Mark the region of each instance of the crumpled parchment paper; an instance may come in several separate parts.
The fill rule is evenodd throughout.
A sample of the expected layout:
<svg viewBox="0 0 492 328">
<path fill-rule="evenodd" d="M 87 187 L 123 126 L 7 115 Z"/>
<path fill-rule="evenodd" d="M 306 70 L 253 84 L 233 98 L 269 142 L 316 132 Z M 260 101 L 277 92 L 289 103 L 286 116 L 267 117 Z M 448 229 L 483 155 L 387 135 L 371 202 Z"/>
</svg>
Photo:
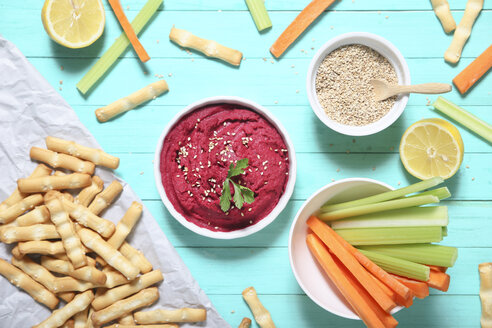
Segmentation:
<svg viewBox="0 0 492 328">
<path fill-rule="evenodd" d="M 37 165 L 28 158 L 31 145 L 45 148 L 44 138 L 49 135 L 76 141 L 81 144 L 93 147 L 100 148 L 96 140 L 82 124 L 73 110 L 28 61 L 13 44 L 0 36 L 0 200 L 4 200 L 14 189 L 18 178 L 27 177 Z M 163 271 L 164 281 L 159 285 L 160 299 L 150 309 L 157 308 L 203 307 L 207 309 L 207 321 L 200 324 L 184 324 L 180 327 L 230 327 L 217 312 L 206 295 L 195 280 L 148 210 L 144 207 L 143 215 L 128 240 L 131 245 L 143 252 L 156 269 Z M 20 291 L 8 282 L 4 277 L 0 276 L 0 327 L 14 327 L 18 328 L 29 327 L 40 322 L 49 316 L 50 312 L 47 308 L 33 300 L 27 293 Z M 112 180 L 117 179 L 124 185 L 124 191 L 116 201 L 102 216 L 117 223 L 133 200 L 141 202 L 139 198 L 125 182 L 119 179 L 109 170 L 97 168 L 95 173 L 100 176 L 107 186 Z M 0 257 L 9 261 L 11 257 L 11 245 L 0 244 Z"/>
</svg>

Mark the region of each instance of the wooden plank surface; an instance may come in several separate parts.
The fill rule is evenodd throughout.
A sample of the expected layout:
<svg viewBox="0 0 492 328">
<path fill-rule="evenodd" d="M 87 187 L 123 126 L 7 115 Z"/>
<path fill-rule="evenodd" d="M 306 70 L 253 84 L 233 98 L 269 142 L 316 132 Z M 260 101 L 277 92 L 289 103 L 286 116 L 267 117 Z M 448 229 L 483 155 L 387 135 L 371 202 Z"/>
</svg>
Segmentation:
<svg viewBox="0 0 492 328">
<path fill-rule="evenodd" d="M 88 96 L 82 96 L 74 86 L 121 32 L 120 28 L 106 2 L 106 28 L 103 37 L 90 47 L 78 50 L 66 49 L 50 41 L 42 27 L 40 16 L 42 1 L 35 0 L 17 1 L 0 0 L 0 33 L 15 43 L 31 62 L 75 110 L 106 151 L 121 157 L 121 166 L 116 172 L 130 184 L 144 201 L 199 283 L 222 315 L 234 328 L 244 316 L 252 317 L 239 293 L 246 287 L 253 284 L 279 327 L 361 327 L 361 322 L 341 318 L 324 311 L 303 294 L 290 269 L 287 248 L 290 225 L 296 213 L 306 198 L 319 188 L 332 181 L 355 176 L 377 179 L 397 187 L 417 181 L 406 173 L 399 160 L 398 147 L 402 133 L 410 124 L 424 117 L 441 117 L 427 105 L 435 96 L 412 95 L 403 116 L 387 130 L 369 137 L 347 137 L 328 130 L 313 114 L 306 97 L 306 72 L 312 57 L 325 41 L 344 32 L 365 31 L 379 34 L 395 44 L 405 57 L 410 69 L 413 83 L 448 82 L 492 42 L 492 2 L 487 0 L 463 52 L 463 59 L 455 66 L 446 64 L 442 57 L 452 38 L 445 34 L 430 7 L 430 1 L 349 0 L 337 1 L 280 60 L 273 60 L 267 48 L 310 0 L 265 0 L 274 27 L 265 33 L 258 34 L 243 1 L 217 0 L 166 0 L 156 16 L 141 35 L 141 40 L 152 59 L 146 64 L 140 64 L 132 50 L 128 50 L 108 74 Z M 161 131 L 177 112 L 193 101 L 214 95 L 232 95 L 245 97 L 267 107 L 287 129 L 296 149 L 298 168 L 296 189 L 286 208 L 272 224 L 255 235 L 232 241 L 219 241 L 195 235 L 176 222 L 161 203 L 154 184 L 153 169 L 154 150 Z M 492 146 L 460 126 L 465 146 L 464 162 L 458 174 L 446 183 L 454 197 L 444 202 L 450 209 L 449 234 L 442 243 L 459 247 L 458 262 L 450 271 L 452 278 L 450 290 L 446 294 L 433 291 L 431 296 L 398 313 L 396 317 L 402 327 L 478 327 L 480 314 L 477 263 L 492 260 L 492 214 Z M 173 24 L 241 50 L 246 58 L 238 69 L 194 53 L 189 54 L 170 42 L 167 36 Z M 169 93 L 109 123 L 98 124 L 93 111 L 159 78 L 165 78 L 171 88 Z M 454 91 L 446 96 L 488 122 L 492 122 L 492 74 L 489 74 L 464 97 Z M 143 0 L 121 0 L 129 18 L 134 17 L 143 4 Z M 461 20 L 466 0 L 449 1 L 455 20 Z"/>
</svg>

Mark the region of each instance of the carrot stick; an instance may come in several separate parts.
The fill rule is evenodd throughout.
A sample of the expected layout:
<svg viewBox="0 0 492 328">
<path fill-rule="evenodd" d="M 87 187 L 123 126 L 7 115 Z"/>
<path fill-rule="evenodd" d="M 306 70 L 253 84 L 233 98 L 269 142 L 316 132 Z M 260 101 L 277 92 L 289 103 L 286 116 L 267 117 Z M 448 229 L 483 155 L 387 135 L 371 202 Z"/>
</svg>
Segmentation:
<svg viewBox="0 0 492 328">
<path fill-rule="evenodd" d="M 325 246 L 317 236 L 311 233 L 307 235 L 306 242 L 311 252 L 329 278 L 337 287 L 340 292 L 358 315 L 368 327 L 385 327 L 385 326 L 366 301 L 364 297 L 361 296 L 356 288 L 352 285 L 348 279 L 339 268 Z"/>
<path fill-rule="evenodd" d="M 453 82 L 461 94 L 465 93 L 492 67 L 492 44 L 480 55 L 473 61 L 461 72 L 453 79 Z"/>
<path fill-rule="evenodd" d="M 445 273 L 447 271 L 448 267 L 437 266 L 431 265 L 426 265 L 432 270 L 437 271 Z"/>
<path fill-rule="evenodd" d="M 426 282 L 429 287 L 445 292 L 448 290 L 450 283 L 450 277 L 448 274 L 438 271 L 430 270 L 429 280 Z"/>
<path fill-rule="evenodd" d="M 271 47 L 270 52 L 277 58 L 281 56 L 287 49 L 313 22 L 326 9 L 335 1 L 333 0 L 313 0 L 304 8 L 294 20 L 284 31 L 278 38 Z"/>
<path fill-rule="evenodd" d="M 398 321 L 390 314 L 383 310 L 374 300 L 370 295 L 347 268 L 336 258 L 333 258 L 335 263 L 345 276 L 349 282 L 365 300 L 368 305 L 386 327 L 390 328 L 394 328 L 398 325 Z M 380 282 L 373 275 L 373 278 L 386 288 L 385 292 L 388 291 L 394 294 L 390 289 Z"/>
<path fill-rule="evenodd" d="M 340 244 L 335 236 L 336 234 L 330 227 L 316 217 L 312 216 L 307 220 L 307 224 L 311 229 L 323 242 L 335 256 L 337 258 L 343 263 L 364 287 L 374 299 L 386 312 L 390 312 L 397 304 L 387 295 L 384 292 L 373 280 L 371 276 L 349 251 L 348 251 Z"/>
<path fill-rule="evenodd" d="M 414 295 L 418 298 L 422 299 L 428 296 L 429 294 L 429 288 L 427 284 L 427 283 L 395 275 L 391 274 L 392 276 L 403 284 L 410 288 Z"/>
<path fill-rule="evenodd" d="M 138 38 L 126 16 L 124 13 L 123 9 L 119 0 L 108 0 L 117 18 L 125 33 L 132 45 L 139 58 L 143 62 L 147 62 L 150 58 L 149 56 L 138 39 Z"/>
<path fill-rule="evenodd" d="M 407 308 L 411 306 L 413 303 L 413 295 L 410 291 L 409 294 L 411 296 L 406 299 L 403 298 L 382 282 L 376 277 L 373 275 L 371 276 L 375 279 L 374 280 L 383 291 L 397 304 L 403 306 Z M 407 288 L 406 285 L 405 288 Z"/>
</svg>

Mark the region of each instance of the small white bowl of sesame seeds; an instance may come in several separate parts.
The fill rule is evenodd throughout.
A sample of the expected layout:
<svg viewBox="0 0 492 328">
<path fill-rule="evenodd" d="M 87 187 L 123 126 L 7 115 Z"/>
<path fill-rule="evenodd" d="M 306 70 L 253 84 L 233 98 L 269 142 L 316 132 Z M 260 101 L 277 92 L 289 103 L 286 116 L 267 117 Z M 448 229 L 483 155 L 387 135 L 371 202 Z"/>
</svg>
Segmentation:
<svg viewBox="0 0 492 328">
<path fill-rule="evenodd" d="M 388 82 L 403 85 L 410 85 L 410 75 L 408 66 L 402 54 L 392 43 L 377 35 L 364 32 L 353 32 L 340 35 L 326 42 L 313 57 L 307 73 L 307 93 L 312 109 L 319 119 L 328 127 L 342 134 L 353 136 L 361 136 L 374 134 L 383 130 L 395 122 L 400 116 L 405 108 L 409 98 L 408 94 L 402 94 L 377 103 L 373 98 L 372 87 L 368 82 L 373 79 L 380 79 Z"/>
<path fill-rule="evenodd" d="M 157 143 L 154 162 L 154 173 L 157 189 L 164 204 L 172 216 L 185 227 L 198 234 L 217 239 L 233 239 L 247 236 L 259 231 L 268 225 L 280 214 L 287 204 L 293 192 L 296 176 L 296 160 L 294 147 L 285 129 L 275 117 L 265 108 L 249 100 L 237 97 L 220 96 L 202 99 L 191 104 L 176 114 L 164 129 Z M 236 165 L 245 158 L 249 159 L 243 172 L 230 178 L 229 207 L 224 210 L 222 199 L 225 183 L 232 165 Z M 244 197 L 244 203 L 237 203 L 235 193 L 243 188 L 248 189 L 254 193 L 254 200 L 250 202 Z"/>
</svg>

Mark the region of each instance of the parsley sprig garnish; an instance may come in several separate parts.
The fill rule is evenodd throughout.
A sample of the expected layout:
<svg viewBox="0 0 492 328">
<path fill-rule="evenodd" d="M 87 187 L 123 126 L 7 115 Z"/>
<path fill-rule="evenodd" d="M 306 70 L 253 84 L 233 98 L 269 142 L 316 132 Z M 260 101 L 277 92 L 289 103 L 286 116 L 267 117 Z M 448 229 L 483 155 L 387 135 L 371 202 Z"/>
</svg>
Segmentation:
<svg viewBox="0 0 492 328">
<path fill-rule="evenodd" d="M 230 164 L 227 177 L 223 184 L 222 194 L 220 198 L 220 205 L 223 212 L 227 212 L 230 208 L 232 198 L 235 205 L 238 209 L 242 208 L 244 203 L 251 204 L 254 200 L 254 192 L 250 189 L 244 186 L 242 186 L 234 182 L 231 178 L 240 175 L 244 173 L 244 171 L 248 166 L 249 159 L 247 157 L 236 162 L 236 166 L 232 163 Z M 234 194 L 233 198 L 231 195 L 230 184 L 232 184 L 234 188 Z"/>
</svg>

